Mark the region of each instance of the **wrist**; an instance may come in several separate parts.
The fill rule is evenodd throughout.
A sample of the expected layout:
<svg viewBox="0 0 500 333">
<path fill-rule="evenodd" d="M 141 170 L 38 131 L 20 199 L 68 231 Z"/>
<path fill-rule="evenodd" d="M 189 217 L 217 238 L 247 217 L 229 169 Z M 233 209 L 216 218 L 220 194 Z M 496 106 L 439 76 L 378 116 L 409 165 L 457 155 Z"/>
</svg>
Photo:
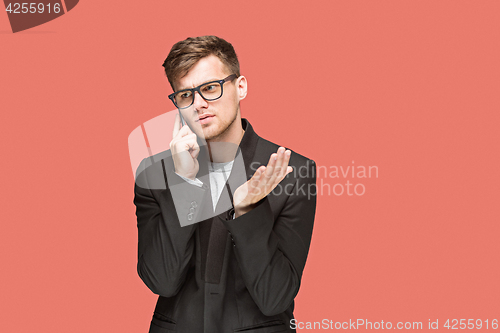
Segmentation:
<svg viewBox="0 0 500 333">
<path fill-rule="evenodd" d="M 255 204 L 251 205 L 237 206 L 234 207 L 235 218 L 239 217 L 239 216 L 243 215 L 252 210 L 255 206 Z"/>
<path fill-rule="evenodd" d="M 196 175 L 184 174 L 176 170 L 175 169 L 175 173 L 180 176 L 184 178 L 186 178 L 190 180 L 195 181 L 196 179 Z"/>
</svg>

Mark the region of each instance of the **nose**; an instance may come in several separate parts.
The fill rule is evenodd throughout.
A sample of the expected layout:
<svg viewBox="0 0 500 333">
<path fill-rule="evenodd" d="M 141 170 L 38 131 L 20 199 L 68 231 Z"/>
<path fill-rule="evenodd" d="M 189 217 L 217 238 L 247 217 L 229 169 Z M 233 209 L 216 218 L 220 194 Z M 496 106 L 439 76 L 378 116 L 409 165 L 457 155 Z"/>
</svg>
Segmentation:
<svg viewBox="0 0 500 333">
<path fill-rule="evenodd" d="M 198 110 L 202 108 L 207 108 L 208 106 L 208 102 L 202 98 L 200 94 L 197 92 L 195 92 L 193 97 L 194 99 L 193 103 L 195 110 Z"/>
</svg>

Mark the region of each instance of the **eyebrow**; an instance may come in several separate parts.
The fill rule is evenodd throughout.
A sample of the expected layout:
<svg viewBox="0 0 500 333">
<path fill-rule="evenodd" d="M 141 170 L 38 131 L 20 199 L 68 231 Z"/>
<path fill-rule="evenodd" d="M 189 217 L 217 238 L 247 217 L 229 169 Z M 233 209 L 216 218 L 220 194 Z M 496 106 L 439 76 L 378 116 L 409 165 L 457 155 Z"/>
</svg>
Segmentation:
<svg viewBox="0 0 500 333">
<path fill-rule="evenodd" d="M 222 79 L 212 78 L 214 79 L 209 79 L 202 83 L 198 85 L 195 86 L 197 87 L 201 85 L 205 84 L 209 82 L 218 81 Z M 177 90 L 178 91 L 180 91 L 188 89 L 193 89 L 191 88 L 182 88 Z"/>
</svg>

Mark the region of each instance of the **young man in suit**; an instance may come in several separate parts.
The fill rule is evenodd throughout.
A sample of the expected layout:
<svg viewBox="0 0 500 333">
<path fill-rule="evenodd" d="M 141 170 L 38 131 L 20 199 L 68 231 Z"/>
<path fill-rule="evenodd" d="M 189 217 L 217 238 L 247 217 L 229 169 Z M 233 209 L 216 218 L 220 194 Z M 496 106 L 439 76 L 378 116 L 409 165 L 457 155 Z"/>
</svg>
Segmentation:
<svg viewBox="0 0 500 333">
<path fill-rule="evenodd" d="M 159 296 L 150 327 L 149 333 L 185 332 L 190 333 L 209 333 L 244 332 L 250 333 L 291 332 L 290 321 L 293 317 L 294 299 L 298 291 L 310 244 L 316 205 L 316 169 L 313 161 L 259 137 L 246 119 L 240 117 L 240 102 L 247 95 L 247 79 L 240 75 L 238 59 L 231 44 L 216 36 L 203 36 L 178 42 L 172 48 L 163 66 L 174 93 L 169 96 L 180 112 L 175 121 L 170 150 L 156 155 L 141 164 L 136 175 L 135 198 L 139 240 L 138 251 L 138 273 L 146 285 Z"/>
</svg>

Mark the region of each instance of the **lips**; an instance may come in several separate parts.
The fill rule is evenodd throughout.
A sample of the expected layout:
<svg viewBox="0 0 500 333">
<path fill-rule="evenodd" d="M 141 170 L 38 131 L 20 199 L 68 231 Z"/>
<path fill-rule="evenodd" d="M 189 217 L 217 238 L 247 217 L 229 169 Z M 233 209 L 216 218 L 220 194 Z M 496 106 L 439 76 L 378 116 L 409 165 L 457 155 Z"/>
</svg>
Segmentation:
<svg viewBox="0 0 500 333">
<path fill-rule="evenodd" d="M 199 116 L 198 120 L 195 121 L 199 122 L 198 121 L 202 123 L 209 121 L 209 119 L 214 117 L 214 115 L 210 114 L 203 114 Z"/>
</svg>

